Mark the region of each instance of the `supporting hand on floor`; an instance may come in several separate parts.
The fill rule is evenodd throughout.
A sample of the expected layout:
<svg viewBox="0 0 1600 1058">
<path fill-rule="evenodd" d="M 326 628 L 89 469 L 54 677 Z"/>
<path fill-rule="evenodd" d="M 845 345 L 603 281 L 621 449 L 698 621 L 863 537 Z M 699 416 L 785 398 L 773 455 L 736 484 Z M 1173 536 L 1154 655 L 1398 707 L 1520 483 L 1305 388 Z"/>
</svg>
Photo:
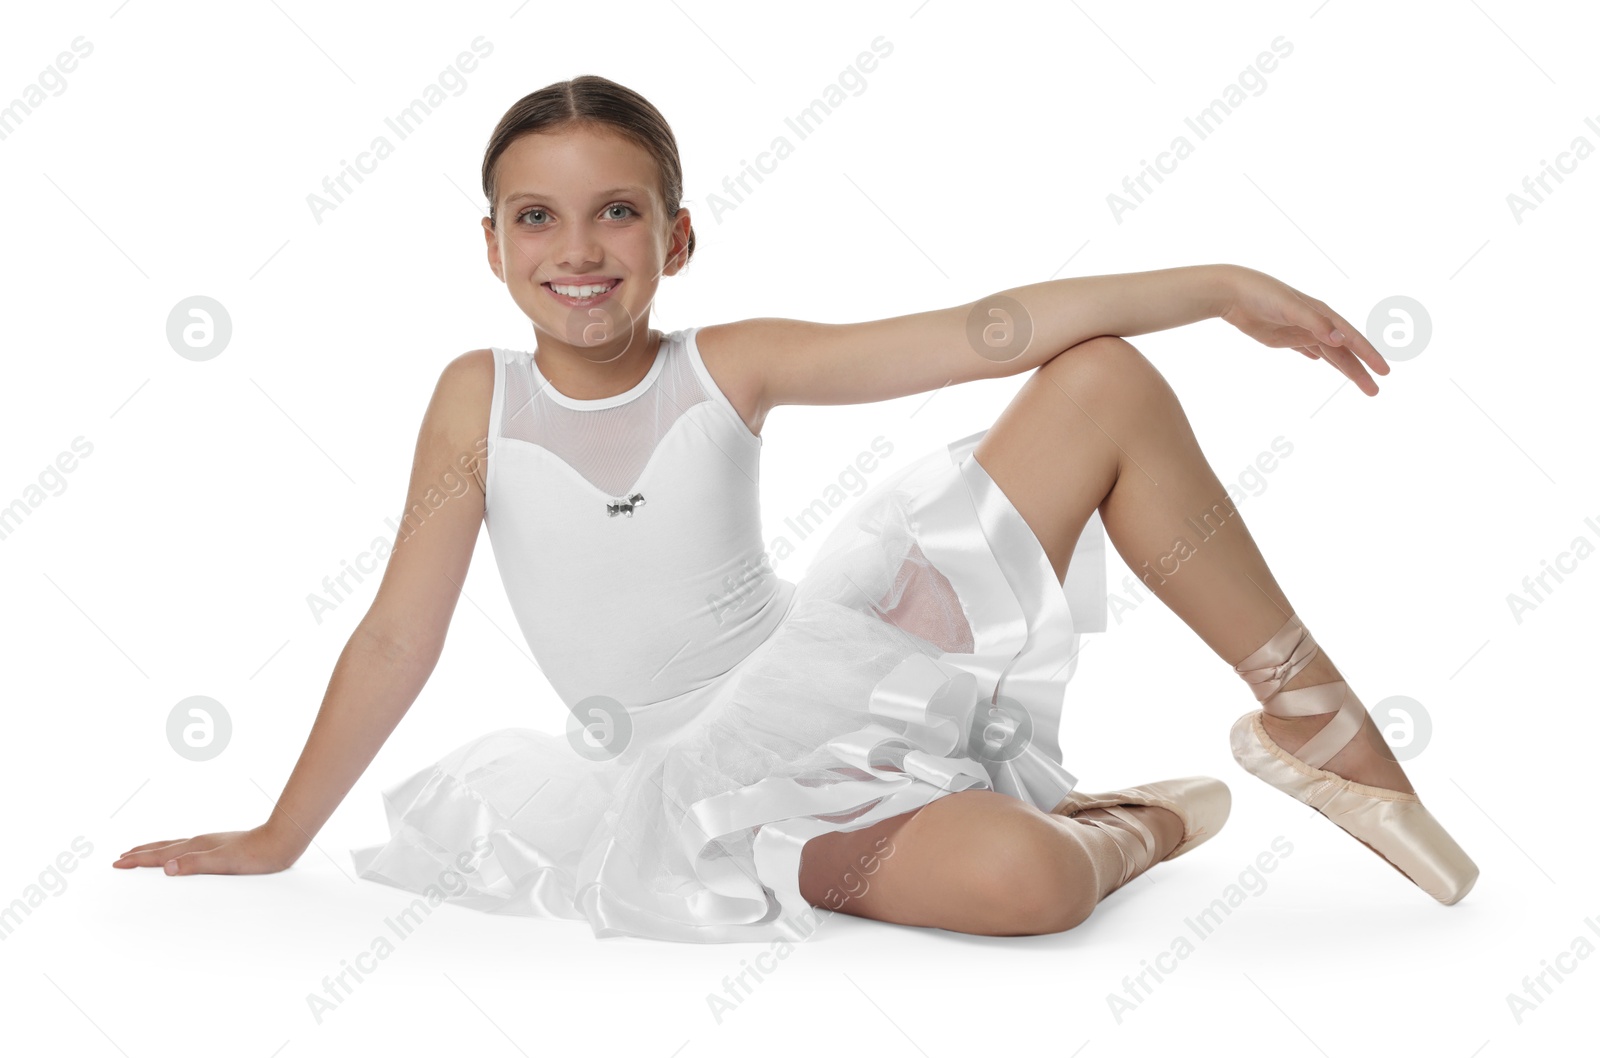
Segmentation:
<svg viewBox="0 0 1600 1058">
<path fill-rule="evenodd" d="M 295 862 L 303 848 L 297 848 L 263 826 L 251 830 L 205 834 L 185 840 L 160 841 L 134 847 L 123 854 L 112 866 L 122 868 L 147 866 L 164 868 L 166 874 L 261 874 L 282 871 Z"/>
</svg>

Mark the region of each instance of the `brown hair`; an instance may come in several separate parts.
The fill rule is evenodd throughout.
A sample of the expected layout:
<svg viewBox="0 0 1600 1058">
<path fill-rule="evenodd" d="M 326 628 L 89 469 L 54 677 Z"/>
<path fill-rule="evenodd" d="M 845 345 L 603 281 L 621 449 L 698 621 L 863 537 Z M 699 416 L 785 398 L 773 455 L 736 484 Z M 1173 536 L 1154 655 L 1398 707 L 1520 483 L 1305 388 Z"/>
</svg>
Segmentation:
<svg viewBox="0 0 1600 1058">
<path fill-rule="evenodd" d="M 680 212 L 683 186 L 682 167 L 674 135 L 662 114 L 647 99 L 630 89 L 599 75 L 586 75 L 551 84 L 519 99 L 503 116 L 489 138 L 482 166 L 482 189 L 490 204 L 490 227 L 496 226 L 497 161 L 506 149 L 521 136 L 585 125 L 605 126 L 629 138 L 652 155 L 658 168 L 660 194 L 670 220 Z M 696 239 L 691 225 L 684 263 L 692 257 Z"/>
</svg>

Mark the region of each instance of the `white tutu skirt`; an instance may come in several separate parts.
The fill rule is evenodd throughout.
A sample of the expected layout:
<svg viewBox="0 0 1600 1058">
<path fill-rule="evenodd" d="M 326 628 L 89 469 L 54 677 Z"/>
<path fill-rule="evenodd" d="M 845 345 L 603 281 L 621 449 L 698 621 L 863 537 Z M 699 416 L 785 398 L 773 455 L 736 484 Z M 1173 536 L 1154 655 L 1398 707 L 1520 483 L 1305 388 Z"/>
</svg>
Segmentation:
<svg viewBox="0 0 1600 1058">
<path fill-rule="evenodd" d="M 1075 669 L 1080 633 L 1106 630 L 1105 537 L 1098 513 L 1090 518 L 1060 584 L 1029 525 L 970 453 L 986 430 L 923 457 L 876 484 L 842 516 L 795 587 L 786 617 L 758 648 L 714 683 L 644 709 L 623 753 L 608 760 L 589 760 L 566 735 L 510 728 L 476 738 L 383 794 L 391 835 L 386 843 L 351 851 L 359 876 L 491 913 L 587 920 L 596 937 L 631 936 L 690 942 L 797 940 L 811 934 L 823 913 L 800 895 L 799 868 L 803 843 L 825 832 L 855 830 L 968 788 L 994 789 L 1049 811 L 1077 782 L 1063 766 L 1058 736 L 1065 689 Z"/>
</svg>

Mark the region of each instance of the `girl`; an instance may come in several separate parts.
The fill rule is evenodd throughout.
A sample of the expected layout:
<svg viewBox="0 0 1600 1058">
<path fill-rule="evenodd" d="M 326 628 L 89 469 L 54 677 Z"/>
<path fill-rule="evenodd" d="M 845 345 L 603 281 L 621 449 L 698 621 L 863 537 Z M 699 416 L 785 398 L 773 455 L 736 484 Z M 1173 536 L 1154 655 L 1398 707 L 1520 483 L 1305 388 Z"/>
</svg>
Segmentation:
<svg viewBox="0 0 1600 1058">
<path fill-rule="evenodd" d="M 1329 362 L 1370 396 L 1389 365 L 1329 306 L 1254 270 L 1220 265 L 1037 283 L 957 307 L 844 326 L 768 318 L 662 333 L 648 326 L 659 279 L 681 271 L 696 247 L 674 138 L 662 115 L 634 91 L 591 75 L 534 91 L 508 110 L 490 139 L 482 167 L 488 264 L 537 332 L 534 352 L 481 348 L 445 367 L 422 425 L 407 504 L 422 516 L 397 542 L 373 604 L 342 653 L 304 750 L 267 822 L 253 829 L 136 846 L 114 863 L 180 874 L 277 872 L 295 863 L 410 705 L 436 663 L 482 521 L 514 611 L 541 669 L 576 717 L 566 739 L 519 728 L 483 736 L 385 792 L 390 840 L 352 853 L 361 876 L 487 911 L 585 919 L 595 933 L 706 942 L 806 937 L 821 910 L 992 936 L 1065 931 L 1130 878 L 1209 839 L 1227 819 L 1228 788 L 1197 776 L 1095 795 L 1075 791 L 1056 739 L 1080 633 L 1104 629 L 1103 532 L 1154 593 L 1246 680 L 1261 704 L 1233 725 L 1232 750 L 1242 767 L 1328 816 L 1438 900 L 1453 904 L 1473 885 L 1477 869 L 1422 805 L 1366 710 L 1293 611 L 1200 450 L 1173 390 L 1125 337 L 1219 316 L 1260 342 Z M 757 484 L 763 419 L 777 405 L 869 402 L 1032 371 L 997 423 L 890 474 L 841 515 L 798 584 L 775 576 L 762 545 Z M 474 486 L 431 511 L 425 498 L 461 465 Z M 1170 553 L 1198 512 L 1211 532 L 1173 568 Z"/>
</svg>

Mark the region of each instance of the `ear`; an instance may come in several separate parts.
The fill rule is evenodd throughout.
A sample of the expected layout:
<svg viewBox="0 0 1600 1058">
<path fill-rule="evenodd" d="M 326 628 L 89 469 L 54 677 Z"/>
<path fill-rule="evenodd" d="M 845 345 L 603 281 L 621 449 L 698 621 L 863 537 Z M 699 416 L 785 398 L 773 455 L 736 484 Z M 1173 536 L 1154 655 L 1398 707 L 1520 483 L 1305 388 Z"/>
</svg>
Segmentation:
<svg viewBox="0 0 1600 1058">
<path fill-rule="evenodd" d="M 666 276 L 675 275 L 683 266 L 688 247 L 689 234 L 693 220 L 687 207 L 681 207 L 669 231 L 669 246 L 666 266 L 661 273 Z"/>
<path fill-rule="evenodd" d="M 481 221 L 485 236 L 488 262 L 492 271 L 503 284 L 505 279 L 498 241 L 495 230 L 488 217 L 484 217 Z"/>
</svg>

